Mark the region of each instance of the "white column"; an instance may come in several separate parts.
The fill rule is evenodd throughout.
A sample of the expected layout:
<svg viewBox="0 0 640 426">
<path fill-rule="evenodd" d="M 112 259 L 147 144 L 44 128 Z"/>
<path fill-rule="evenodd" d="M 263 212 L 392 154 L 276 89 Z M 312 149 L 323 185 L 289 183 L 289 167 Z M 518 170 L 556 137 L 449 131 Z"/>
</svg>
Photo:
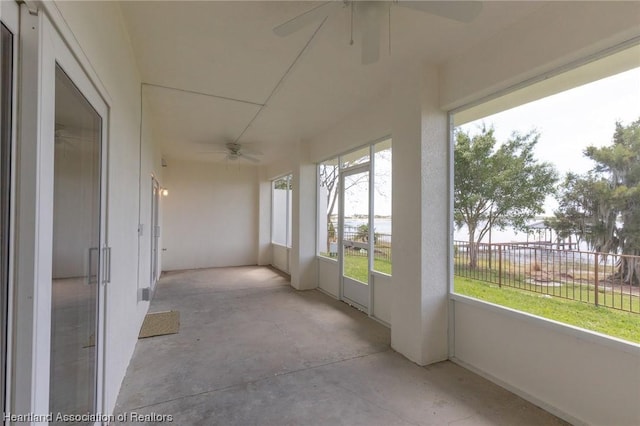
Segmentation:
<svg viewBox="0 0 640 426">
<path fill-rule="evenodd" d="M 447 114 L 438 108 L 438 74 L 435 66 L 426 66 L 416 61 L 412 63 L 394 64 L 392 80 L 393 194 L 393 288 L 394 294 L 391 316 L 391 342 L 393 348 L 418 364 L 423 365 L 448 359 L 448 266 L 448 134 Z"/>
<path fill-rule="evenodd" d="M 257 259 L 258 265 L 268 265 L 272 263 L 271 240 L 271 218 L 272 204 L 271 181 L 266 176 L 266 171 L 265 167 L 260 167 L 258 174 L 258 203 L 259 207 L 258 218 L 258 236 Z"/>
<path fill-rule="evenodd" d="M 307 145 L 298 144 L 298 160 L 293 172 L 292 221 L 292 244 L 290 262 L 291 285 L 298 290 L 312 289 L 317 287 L 316 256 L 316 166 L 308 161 Z"/>
</svg>

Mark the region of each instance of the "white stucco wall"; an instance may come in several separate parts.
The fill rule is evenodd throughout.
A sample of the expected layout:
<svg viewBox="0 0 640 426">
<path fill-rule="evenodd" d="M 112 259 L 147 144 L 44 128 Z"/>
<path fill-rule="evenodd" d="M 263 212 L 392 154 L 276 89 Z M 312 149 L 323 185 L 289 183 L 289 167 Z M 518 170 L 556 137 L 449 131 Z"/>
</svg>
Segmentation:
<svg viewBox="0 0 640 426">
<path fill-rule="evenodd" d="M 160 187 L 166 186 L 163 180 L 162 172 L 163 172 L 161 152 L 154 146 L 153 131 L 150 122 L 149 106 L 143 96 L 142 118 L 143 117 L 141 156 L 140 166 L 139 221 L 142 230 L 139 236 L 139 259 L 138 284 L 139 290 L 149 287 L 151 283 L 151 255 L 152 233 L 151 223 L 152 219 L 152 176 L 158 181 Z M 158 209 L 159 215 L 158 222 L 160 230 L 158 260 L 159 264 L 158 270 L 162 271 L 162 245 L 163 237 L 162 222 L 165 197 L 160 196 Z M 140 290 L 137 297 L 141 297 Z"/>
<path fill-rule="evenodd" d="M 392 277 L 388 275 L 374 272 L 372 275 L 371 280 L 373 295 L 373 301 L 372 316 L 382 321 L 387 324 L 391 324 L 391 314 L 393 295 L 393 288 Z"/>
<path fill-rule="evenodd" d="M 260 167 L 258 174 L 259 202 L 259 231 L 257 244 L 258 246 L 258 258 L 257 260 L 259 265 L 268 265 L 272 263 L 271 224 L 271 208 L 272 204 L 271 191 L 271 181 L 266 177 L 266 167 Z"/>
<path fill-rule="evenodd" d="M 447 263 L 449 219 L 448 161 L 449 143 L 447 117 L 437 106 L 439 92 L 437 71 L 435 67 L 417 60 L 413 63 L 399 64 L 393 69 L 392 111 L 393 125 L 392 209 L 393 213 L 392 231 L 393 269 L 393 298 L 391 312 L 391 346 L 418 364 L 423 365 L 448 359 L 447 331 L 448 322 L 447 313 L 448 275 Z"/>
<path fill-rule="evenodd" d="M 163 270 L 175 270 L 227 266 L 252 265 L 257 264 L 259 211 L 258 206 L 258 168 L 235 163 L 227 165 L 223 163 L 214 164 L 210 163 L 178 161 L 167 158 L 167 166 L 164 171 L 164 179 L 170 195 L 164 199 L 163 236 Z"/>
<path fill-rule="evenodd" d="M 318 287 L 322 290 L 335 298 L 339 298 L 340 291 L 339 282 L 339 269 L 337 260 L 329 259 L 322 257 L 318 257 Z"/>
<path fill-rule="evenodd" d="M 300 165 L 294 169 L 292 183 L 293 187 L 291 212 L 292 216 L 292 237 L 290 255 L 289 269 L 291 276 L 291 285 L 298 290 L 305 290 L 317 288 L 316 231 L 316 201 L 317 173 L 315 164 L 309 162 L 306 156 L 299 153 Z"/>
<path fill-rule="evenodd" d="M 309 161 L 316 163 L 343 153 L 349 150 L 375 141 L 391 134 L 391 109 L 389 93 L 369 103 L 360 110 L 355 112 L 326 131 L 306 141 L 308 145 Z"/>
<path fill-rule="evenodd" d="M 454 306 L 455 314 L 455 360 L 479 372 L 489 378 L 575 424 L 632 426 L 640 423 L 640 345 L 633 345 L 519 312 L 455 296 Z"/>
<path fill-rule="evenodd" d="M 276 244 L 272 244 L 272 261 L 271 265 L 283 272 L 289 274 L 289 269 L 290 249 L 284 246 Z"/>
</svg>

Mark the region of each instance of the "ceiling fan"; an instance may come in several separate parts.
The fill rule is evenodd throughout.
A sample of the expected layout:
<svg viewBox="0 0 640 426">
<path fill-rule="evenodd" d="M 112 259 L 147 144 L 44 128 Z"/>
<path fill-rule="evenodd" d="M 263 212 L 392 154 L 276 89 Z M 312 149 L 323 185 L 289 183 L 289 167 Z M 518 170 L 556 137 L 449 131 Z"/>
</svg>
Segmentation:
<svg viewBox="0 0 640 426">
<path fill-rule="evenodd" d="M 235 142 L 229 142 L 225 143 L 206 144 L 217 149 L 210 151 L 204 151 L 201 153 L 211 153 L 226 154 L 226 160 L 231 161 L 236 161 L 240 159 L 246 160 L 255 163 L 259 163 L 261 160 L 255 157 L 263 154 L 260 151 Z"/>
<path fill-rule="evenodd" d="M 358 14 L 360 18 L 362 41 L 362 65 L 378 62 L 380 47 L 380 30 L 384 16 L 390 13 L 390 6 L 395 5 L 416 10 L 464 23 L 468 23 L 474 20 L 482 10 L 482 2 L 478 1 L 410 1 L 406 0 L 380 1 L 369 1 L 343 0 L 341 1 L 327 1 L 293 18 L 274 28 L 273 32 L 278 36 L 285 37 L 298 31 L 314 22 L 321 21 L 337 11 L 339 7 L 350 8 L 351 18 L 351 44 L 353 44 L 353 24 L 354 14 Z"/>
</svg>

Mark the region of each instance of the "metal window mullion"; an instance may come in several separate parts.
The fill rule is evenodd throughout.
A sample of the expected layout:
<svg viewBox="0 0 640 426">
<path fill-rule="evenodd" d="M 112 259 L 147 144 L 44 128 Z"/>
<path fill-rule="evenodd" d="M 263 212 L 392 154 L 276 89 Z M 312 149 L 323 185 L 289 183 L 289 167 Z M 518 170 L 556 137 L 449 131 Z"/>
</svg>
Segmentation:
<svg viewBox="0 0 640 426">
<path fill-rule="evenodd" d="M 315 196 L 316 204 L 316 209 L 315 207 L 316 213 L 316 239 L 315 237 L 316 245 L 315 249 L 316 257 L 320 255 L 319 245 L 320 243 L 320 217 L 319 213 L 320 199 L 320 193 L 319 189 L 320 185 L 320 163 L 316 165 L 316 198 Z M 319 284 L 319 267 L 316 270 L 318 277 L 317 281 Z"/>
<path fill-rule="evenodd" d="M 339 202 L 338 209 L 338 284 L 340 288 L 339 292 L 340 300 L 344 300 L 344 222 L 344 175 L 340 169 L 340 157 L 338 157 L 338 204 Z"/>
<path fill-rule="evenodd" d="M 290 249 L 292 245 L 292 236 L 291 234 L 292 230 L 292 204 L 291 206 L 292 200 L 292 193 L 293 189 L 292 185 L 293 175 L 289 174 L 287 177 L 287 187 L 286 220 L 286 239 L 285 246 Z M 289 270 L 289 264 L 288 267 Z"/>
<path fill-rule="evenodd" d="M 285 198 L 284 209 L 284 245 L 288 250 L 289 246 L 289 191 L 289 187 L 290 183 L 289 178 L 290 175 L 285 175 L 285 183 L 287 190 L 287 194 Z M 289 261 L 287 257 L 287 270 L 289 270 Z"/>
<path fill-rule="evenodd" d="M 358 164 L 347 168 L 339 169 L 339 172 L 347 175 L 360 173 L 370 169 L 371 160 L 370 160 L 365 163 Z"/>
<path fill-rule="evenodd" d="M 374 301 L 374 279 L 373 274 L 374 268 L 375 246 L 374 218 L 375 210 L 374 200 L 375 188 L 375 146 L 373 143 L 370 147 L 369 176 L 369 200 L 368 237 L 368 279 L 369 301 L 368 312 L 369 316 L 374 316 L 374 310 L 373 305 Z"/>
<path fill-rule="evenodd" d="M 271 234 L 270 238 L 272 246 L 274 243 L 274 237 L 275 215 L 275 184 L 276 180 L 272 180 L 274 181 L 271 181 Z"/>
</svg>

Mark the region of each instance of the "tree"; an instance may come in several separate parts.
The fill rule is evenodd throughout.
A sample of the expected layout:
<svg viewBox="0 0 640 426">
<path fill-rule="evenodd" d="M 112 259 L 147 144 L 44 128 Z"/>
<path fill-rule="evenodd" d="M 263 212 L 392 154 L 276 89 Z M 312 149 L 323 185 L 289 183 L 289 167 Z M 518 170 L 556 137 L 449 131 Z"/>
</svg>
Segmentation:
<svg viewBox="0 0 640 426">
<path fill-rule="evenodd" d="M 508 226 L 521 230 L 525 229 L 526 222 L 544 211 L 543 204 L 547 195 L 553 194 L 557 178 L 557 173 L 551 164 L 537 161 L 534 155 L 534 149 L 539 139 L 539 133 L 535 131 L 522 135 L 516 132 L 505 143 L 498 145 L 493 128 L 482 127 L 479 134 L 471 136 L 468 132 L 457 131 L 455 135 L 454 162 L 454 218 L 457 228 L 467 225 L 469 236 L 470 268 L 477 268 L 478 244 L 493 225 L 503 229 Z"/>
<path fill-rule="evenodd" d="M 556 198 L 559 204 L 558 210 L 554 211 L 554 217 L 545 220 L 545 225 L 554 230 L 559 239 L 565 239 L 575 235 L 578 246 L 583 239 L 592 247 L 594 242 L 590 239 L 592 228 L 592 223 L 590 216 L 587 212 L 592 210 L 594 200 L 593 196 L 595 188 L 588 181 L 581 179 L 579 175 L 570 172 L 565 175 L 564 181 L 559 186 Z"/>
<path fill-rule="evenodd" d="M 337 236 L 335 228 L 331 219 L 333 215 L 338 201 L 340 181 L 340 169 L 338 164 L 333 164 L 321 163 L 319 167 L 319 186 L 326 188 L 327 205 L 326 222 L 328 227 L 327 244 L 327 252 L 329 252 L 331 242 L 336 240 Z M 347 191 L 356 186 L 369 177 L 364 174 L 359 176 L 348 184 L 345 189 Z M 354 164 L 359 164 L 368 160 L 368 156 L 354 160 Z"/>
<path fill-rule="evenodd" d="M 329 251 L 329 246 L 332 239 L 337 237 L 332 221 L 332 216 L 337 213 L 335 210 L 337 205 L 339 193 L 340 169 L 338 162 L 334 162 L 321 163 L 319 166 L 319 186 L 326 189 L 327 208 L 326 217 L 326 221 L 328 228 L 328 232 L 327 251 Z M 370 160 L 369 155 L 365 155 L 351 159 L 347 161 L 343 160 L 343 167 L 350 167 L 365 163 Z M 363 174 L 351 180 L 345 186 L 345 191 L 348 191 L 369 178 L 368 174 Z M 386 150 L 378 153 L 384 160 L 390 162 L 391 152 Z M 388 176 L 377 172 L 377 179 L 381 178 L 386 180 Z M 379 187 L 375 188 L 380 192 Z M 386 196 L 388 194 L 381 194 Z"/>
<path fill-rule="evenodd" d="M 613 137 L 613 142 L 610 146 L 600 147 L 590 146 L 584 151 L 584 155 L 595 162 L 595 167 L 585 175 L 568 174 L 558 194 L 559 207 L 549 225 L 572 232 L 586 240 L 592 250 L 607 253 L 618 253 L 636 256 L 640 255 L 640 118 L 626 127 L 617 121 Z M 616 273 L 610 278 L 619 279 L 628 284 L 640 285 L 640 261 L 630 257 L 621 257 L 617 264 Z"/>
<path fill-rule="evenodd" d="M 274 189 L 281 190 L 292 190 L 292 175 L 288 175 L 275 181 L 274 184 Z"/>
<path fill-rule="evenodd" d="M 326 189 L 327 204 L 326 221 L 328 234 L 327 232 L 326 250 L 328 254 L 331 252 L 331 243 L 337 240 L 337 233 L 334 225 L 331 219 L 337 203 L 339 191 L 339 165 L 336 161 L 336 164 L 326 163 L 321 163 L 319 166 L 319 186 Z"/>
</svg>

